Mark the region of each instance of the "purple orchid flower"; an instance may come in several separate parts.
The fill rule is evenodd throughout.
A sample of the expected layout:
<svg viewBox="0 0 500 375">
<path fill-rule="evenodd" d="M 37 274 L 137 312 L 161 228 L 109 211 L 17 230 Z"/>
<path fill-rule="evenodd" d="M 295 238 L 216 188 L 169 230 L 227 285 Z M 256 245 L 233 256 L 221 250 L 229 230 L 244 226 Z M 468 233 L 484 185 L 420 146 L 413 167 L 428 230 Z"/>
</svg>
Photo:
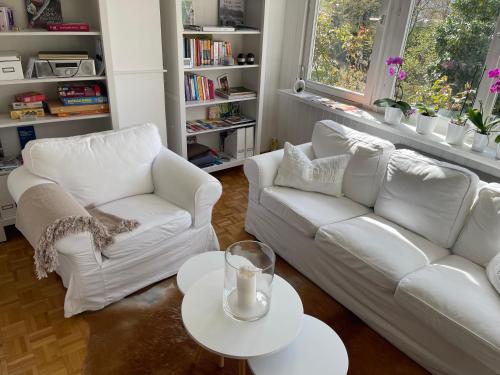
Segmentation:
<svg viewBox="0 0 500 375">
<path fill-rule="evenodd" d="M 488 77 L 491 78 L 496 78 L 500 77 L 500 68 L 495 68 L 488 71 Z"/>
<path fill-rule="evenodd" d="M 407 73 L 403 70 L 400 71 L 398 76 L 399 80 L 403 80 L 407 77 Z"/>
<path fill-rule="evenodd" d="M 396 69 L 395 68 L 391 66 L 389 69 L 389 74 L 390 76 L 394 76 L 396 72 Z"/>
<path fill-rule="evenodd" d="M 386 65 L 400 65 L 400 67 L 403 63 L 403 58 L 399 56 L 395 56 L 393 57 L 389 57 L 386 61 Z"/>
</svg>

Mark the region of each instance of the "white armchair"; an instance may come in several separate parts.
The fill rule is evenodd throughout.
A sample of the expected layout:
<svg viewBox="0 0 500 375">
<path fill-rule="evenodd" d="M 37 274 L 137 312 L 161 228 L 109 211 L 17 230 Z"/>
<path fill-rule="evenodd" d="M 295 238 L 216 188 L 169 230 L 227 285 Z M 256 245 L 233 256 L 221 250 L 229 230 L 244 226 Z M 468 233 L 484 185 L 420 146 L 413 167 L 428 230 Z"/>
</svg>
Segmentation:
<svg viewBox="0 0 500 375">
<path fill-rule="evenodd" d="M 128 219 L 137 219 L 141 225 L 134 231 L 117 235 L 114 243 L 101 253 L 95 249 L 90 233 L 69 236 L 57 242 L 56 247 L 59 254 L 59 265 L 56 271 L 61 277 L 67 290 L 65 301 L 65 316 L 69 317 L 87 310 L 98 310 L 146 286 L 175 274 L 183 263 L 190 257 L 198 253 L 220 248 L 211 223 L 212 208 L 223 193 L 219 181 L 161 145 L 161 141 L 156 126 L 149 124 L 122 130 L 60 139 L 44 139 L 30 142 L 23 152 L 24 166 L 11 173 L 8 180 L 9 191 L 17 203 L 25 190 L 32 186 L 45 183 L 59 183 L 84 206 L 97 206 L 100 210 Z"/>
</svg>

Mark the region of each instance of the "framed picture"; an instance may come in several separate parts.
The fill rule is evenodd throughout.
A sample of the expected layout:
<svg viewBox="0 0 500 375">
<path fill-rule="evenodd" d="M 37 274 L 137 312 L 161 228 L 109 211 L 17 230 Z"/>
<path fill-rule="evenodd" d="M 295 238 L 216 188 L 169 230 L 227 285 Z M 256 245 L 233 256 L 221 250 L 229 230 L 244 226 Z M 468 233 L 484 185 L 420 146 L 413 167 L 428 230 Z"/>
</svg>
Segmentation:
<svg viewBox="0 0 500 375">
<path fill-rule="evenodd" d="M 195 25 L 195 14 L 193 0 L 183 0 L 182 3 L 182 13 L 183 25 Z"/>
<path fill-rule="evenodd" d="M 245 0 L 219 0 L 219 22 L 221 26 L 230 26 L 235 27 L 239 26 L 244 25 L 245 21 Z"/>
<path fill-rule="evenodd" d="M 230 88 L 228 77 L 228 76 L 229 75 L 225 74 L 223 75 L 222 75 L 217 78 L 219 87 L 219 89 L 223 90 L 228 92 Z"/>
</svg>

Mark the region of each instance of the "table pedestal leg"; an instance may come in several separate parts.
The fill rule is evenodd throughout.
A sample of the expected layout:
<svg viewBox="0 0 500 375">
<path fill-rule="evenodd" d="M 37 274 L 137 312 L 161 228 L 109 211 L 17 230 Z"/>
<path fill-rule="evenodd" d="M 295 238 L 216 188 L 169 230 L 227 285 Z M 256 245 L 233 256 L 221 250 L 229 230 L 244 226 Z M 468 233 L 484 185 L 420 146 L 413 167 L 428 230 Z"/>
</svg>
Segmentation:
<svg viewBox="0 0 500 375">
<path fill-rule="evenodd" d="M 246 360 L 239 360 L 239 375 L 246 375 Z"/>
<path fill-rule="evenodd" d="M 220 368 L 224 368 L 225 364 L 225 360 L 223 356 L 219 356 L 219 366 Z"/>
</svg>

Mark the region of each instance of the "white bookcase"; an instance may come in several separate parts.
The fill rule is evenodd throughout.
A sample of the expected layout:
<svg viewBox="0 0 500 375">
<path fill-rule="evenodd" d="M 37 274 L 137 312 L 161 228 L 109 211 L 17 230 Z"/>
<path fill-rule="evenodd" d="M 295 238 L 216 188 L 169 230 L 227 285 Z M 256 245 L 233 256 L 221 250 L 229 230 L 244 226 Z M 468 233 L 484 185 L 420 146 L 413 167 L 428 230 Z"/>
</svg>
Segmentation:
<svg viewBox="0 0 500 375">
<path fill-rule="evenodd" d="M 264 94 L 263 76 L 265 72 L 266 50 L 265 46 L 266 40 L 265 20 L 269 0 L 246 0 L 245 24 L 258 30 L 227 32 L 210 32 L 184 31 L 182 20 L 182 0 L 161 0 L 162 27 L 164 59 L 167 69 L 165 91 L 166 98 L 169 147 L 183 157 L 187 159 L 187 138 L 194 135 L 186 132 L 186 121 L 206 118 L 207 107 L 217 104 L 233 102 L 239 102 L 243 114 L 256 119 L 255 132 L 255 154 L 260 153 L 260 147 L 262 119 L 262 110 Z M 197 35 L 210 35 L 214 41 L 231 41 L 234 58 L 240 53 L 248 54 L 252 52 L 255 56 L 255 65 L 211 66 L 205 66 L 190 68 L 184 68 L 183 61 L 184 51 L 183 38 Z M 242 100 L 227 100 L 219 97 L 211 101 L 190 102 L 185 100 L 184 87 L 184 75 L 189 72 L 205 76 L 217 83 L 217 77 L 223 74 L 228 74 L 231 87 L 244 86 L 257 92 L 257 98 Z M 219 0 L 193 0 L 195 15 L 195 21 L 197 25 L 218 25 L 218 18 Z M 210 131 L 194 134 L 198 142 L 206 145 L 214 149 L 219 149 L 220 131 Z M 232 160 L 219 165 L 205 168 L 206 171 L 211 172 L 244 164 L 244 160 Z"/>
</svg>

